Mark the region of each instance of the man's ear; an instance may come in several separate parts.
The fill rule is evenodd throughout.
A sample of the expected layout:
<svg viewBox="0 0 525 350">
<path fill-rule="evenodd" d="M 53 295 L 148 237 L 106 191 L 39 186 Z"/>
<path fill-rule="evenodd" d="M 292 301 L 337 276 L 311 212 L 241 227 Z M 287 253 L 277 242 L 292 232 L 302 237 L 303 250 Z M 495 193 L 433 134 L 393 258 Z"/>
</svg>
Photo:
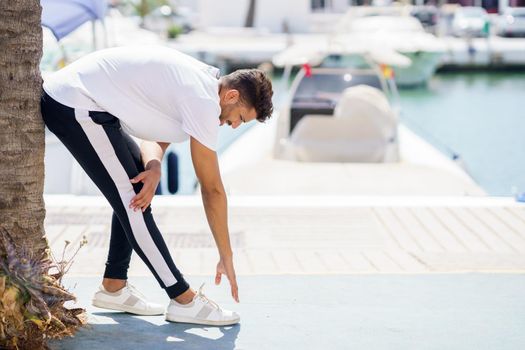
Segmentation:
<svg viewBox="0 0 525 350">
<path fill-rule="evenodd" d="M 230 89 L 226 92 L 225 97 L 225 101 L 229 104 L 235 104 L 238 102 L 239 98 L 239 91 L 235 89 Z"/>
</svg>

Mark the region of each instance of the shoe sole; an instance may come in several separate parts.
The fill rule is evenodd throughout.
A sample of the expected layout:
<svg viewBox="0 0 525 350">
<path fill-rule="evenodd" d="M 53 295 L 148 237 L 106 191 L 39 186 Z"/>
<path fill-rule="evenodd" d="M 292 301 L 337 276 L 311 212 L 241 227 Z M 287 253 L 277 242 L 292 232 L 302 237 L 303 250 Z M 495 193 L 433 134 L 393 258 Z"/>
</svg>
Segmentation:
<svg viewBox="0 0 525 350">
<path fill-rule="evenodd" d="M 165 311 L 161 311 L 154 313 L 143 312 L 139 310 L 134 309 L 133 307 L 129 307 L 125 305 L 108 302 L 104 301 L 96 300 L 92 300 L 92 305 L 99 308 L 107 309 L 126 312 L 129 313 L 144 316 L 151 316 L 162 315 Z"/>
<path fill-rule="evenodd" d="M 201 320 L 199 320 L 192 318 L 180 316 L 171 316 L 167 314 L 166 316 L 166 320 L 171 322 L 182 323 L 186 323 L 202 325 L 219 326 L 224 326 L 233 325 L 239 323 L 240 319 L 241 318 L 235 319 L 237 320 L 223 321 Z"/>
</svg>

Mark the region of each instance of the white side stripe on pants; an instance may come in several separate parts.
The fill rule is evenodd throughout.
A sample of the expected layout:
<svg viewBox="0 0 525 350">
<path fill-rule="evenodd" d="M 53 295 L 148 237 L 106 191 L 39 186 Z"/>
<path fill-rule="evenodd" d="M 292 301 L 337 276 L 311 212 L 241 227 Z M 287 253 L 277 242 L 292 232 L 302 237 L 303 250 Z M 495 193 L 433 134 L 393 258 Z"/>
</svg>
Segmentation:
<svg viewBox="0 0 525 350">
<path fill-rule="evenodd" d="M 95 123 L 91 118 L 87 110 L 75 109 L 75 118 L 81 126 L 102 163 L 115 184 L 127 214 L 133 235 L 138 245 L 146 256 L 158 275 L 162 280 L 166 287 L 174 285 L 177 281 L 154 242 L 147 228 L 142 211 L 135 212 L 128 206 L 135 194 L 133 187 L 124 168 L 120 162 L 110 141 L 102 126 Z"/>
</svg>

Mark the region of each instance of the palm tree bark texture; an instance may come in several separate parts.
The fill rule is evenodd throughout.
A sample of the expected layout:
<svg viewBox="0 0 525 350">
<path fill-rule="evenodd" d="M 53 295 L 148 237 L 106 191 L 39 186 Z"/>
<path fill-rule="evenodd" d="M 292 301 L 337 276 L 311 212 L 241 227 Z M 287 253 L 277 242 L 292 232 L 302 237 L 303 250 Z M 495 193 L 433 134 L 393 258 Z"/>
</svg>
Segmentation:
<svg viewBox="0 0 525 350">
<path fill-rule="evenodd" d="M 40 113 L 40 99 L 42 88 L 42 80 L 39 68 L 39 64 L 42 54 L 42 31 L 40 22 L 41 8 L 38 0 L 0 0 L 0 145 L 1 149 L 0 168 L 0 227 L 7 230 L 12 236 L 17 245 L 28 247 L 37 255 L 42 256 L 48 246 L 44 233 L 45 208 L 43 198 L 44 170 L 44 126 Z"/>
</svg>

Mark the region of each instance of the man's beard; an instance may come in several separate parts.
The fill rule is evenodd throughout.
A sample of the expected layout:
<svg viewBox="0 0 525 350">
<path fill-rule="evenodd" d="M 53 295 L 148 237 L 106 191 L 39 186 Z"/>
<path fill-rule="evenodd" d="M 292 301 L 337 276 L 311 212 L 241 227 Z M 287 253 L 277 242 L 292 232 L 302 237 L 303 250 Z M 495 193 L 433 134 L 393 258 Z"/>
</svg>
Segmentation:
<svg viewBox="0 0 525 350">
<path fill-rule="evenodd" d="M 229 109 L 226 105 L 224 108 L 221 108 L 221 113 L 219 117 L 220 122 L 225 121 L 223 122 L 231 126 L 231 122 L 230 124 L 226 119 L 228 118 L 229 111 L 230 113 L 230 107 Z"/>
<path fill-rule="evenodd" d="M 224 123 L 225 124 L 231 125 L 231 122 L 226 120 L 227 118 L 222 112 L 221 115 L 219 117 L 219 125 L 223 125 L 223 121 Z"/>
</svg>

